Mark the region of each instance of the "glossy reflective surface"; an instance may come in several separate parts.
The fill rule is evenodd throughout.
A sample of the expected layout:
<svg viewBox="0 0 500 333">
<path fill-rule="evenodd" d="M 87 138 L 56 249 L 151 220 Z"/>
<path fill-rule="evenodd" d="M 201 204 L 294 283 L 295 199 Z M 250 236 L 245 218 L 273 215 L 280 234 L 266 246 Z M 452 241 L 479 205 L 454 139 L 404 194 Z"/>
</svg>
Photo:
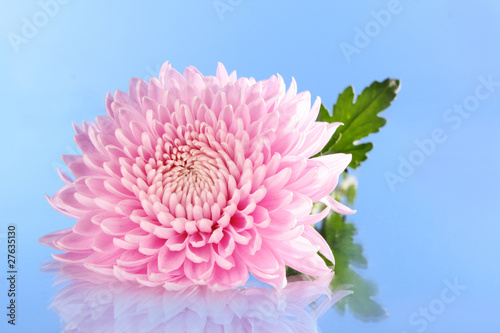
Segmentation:
<svg viewBox="0 0 500 333">
<path fill-rule="evenodd" d="M 196 286 L 174 290 L 167 290 L 162 287 L 146 287 L 137 283 L 120 281 L 113 277 L 99 275 L 81 266 L 52 262 L 44 266 L 43 270 L 57 274 L 57 282 L 60 286 L 50 306 L 63 322 L 62 332 L 139 332 L 318 332 L 317 319 L 339 300 L 352 292 L 342 290 L 331 293 L 329 287 L 332 276 L 326 276 L 320 279 L 312 280 L 304 276 L 293 276 L 285 289 L 277 291 L 255 280 L 244 288 L 215 291 L 203 286 Z"/>
</svg>

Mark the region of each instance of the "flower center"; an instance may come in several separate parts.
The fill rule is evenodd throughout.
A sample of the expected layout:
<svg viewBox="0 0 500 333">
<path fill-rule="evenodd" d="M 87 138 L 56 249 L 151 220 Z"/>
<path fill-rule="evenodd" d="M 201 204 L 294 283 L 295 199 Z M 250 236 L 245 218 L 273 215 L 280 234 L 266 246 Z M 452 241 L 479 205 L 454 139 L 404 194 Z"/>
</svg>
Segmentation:
<svg viewBox="0 0 500 333">
<path fill-rule="evenodd" d="M 185 218 L 189 220 L 196 220 L 200 218 L 210 219 L 220 215 L 227 202 L 227 186 L 229 171 L 220 153 L 210 145 L 211 135 L 200 134 L 196 131 L 188 131 L 184 129 L 173 140 L 165 136 L 158 140 L 155 149 L 155 155 L 145 162 L 144 169 L 146 177 L 145 182 L 138 179 L 139 188 L 146 192 L 138 197 L 142 200 L 147 199 L 153 206 L 157 202 L 163 204 L 174 218 Z M 196 212 L 203 212 L 202 216 Z"/>
</svg>

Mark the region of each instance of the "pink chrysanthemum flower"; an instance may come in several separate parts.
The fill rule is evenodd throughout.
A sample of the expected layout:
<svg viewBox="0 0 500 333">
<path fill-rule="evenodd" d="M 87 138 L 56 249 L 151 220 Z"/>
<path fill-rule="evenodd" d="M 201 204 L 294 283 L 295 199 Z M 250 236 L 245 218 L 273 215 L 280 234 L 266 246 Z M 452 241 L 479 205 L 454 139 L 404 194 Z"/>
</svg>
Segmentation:
<svg viewBox="0 0 500 333">
<path fill-rule="evenodd" d="M 279 289 L 286 285 L 285 265 L 309 275 L 318 276 L 331 272 L 317 251 L 333 262 L 333 256 L 329 247 L 312 225 L 324 218 L 330 209 L 346 214 L 354 212 L 329 197 L 337 184 L 339 174 L 349 165 L 351 155 L 335 154 L 310 158 L 322 150 L 340 123 L 329 124 L 315 121 L 321 104 L 318 98 L 312 107 L 309 92 L 297 93 L 295 80 L 287 90 L 280 76 L 257 82 L 252 78 L 237 78 L 234 72 L 229 76 L 221 63 L 215 76 L 204 76 L 193 67 L 187 68 L 182 76 L 167 63 L 162 68 L 158 79 L 152 77 L 149 83 L 138 79 L 131 79 L 129 93 L 117 92 L 106 97 L 107 116 L 95 117 L 95 123 L 85 122 L 75 126 L 75 140 L 83 155 L 64 155 L 63 159 L 75 179 L 61 172 L 61 177 L 66 184 L 48 200 L 56 210 L 79 221 L 71 228 L 42 237 L 41 242 L 68 253 L 54 255 L 56 259 L 65 262 L 83 263 L 89 269 L 128 280 L 136 280 L 146 285 L 174 288 L 195 283 L 217 288 L 243 286 L 251 274 Z M 313 202 L 325 202 L 328 207 L 320 214 L 310 215 Z"/>
</svg>

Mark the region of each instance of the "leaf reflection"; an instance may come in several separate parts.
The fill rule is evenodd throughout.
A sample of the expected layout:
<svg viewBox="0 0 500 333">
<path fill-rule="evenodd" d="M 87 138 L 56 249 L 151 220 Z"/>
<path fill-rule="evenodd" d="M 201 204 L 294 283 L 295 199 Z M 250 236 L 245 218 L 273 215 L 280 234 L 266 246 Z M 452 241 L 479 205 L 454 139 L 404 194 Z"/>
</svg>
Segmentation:
<svg viewBox="0 0 500 333">
<path fill-rule="evenodd" d="M 367 260 L 364 255 L 362 245 L 355 243 L 354 237 L 357 232 L 355 225 L 347 221 L 346 216 L 334 212 L 328 215 L 320 226 L 318 231 L 323 235 L 332 249 L 335 257 L 335 276 L 331 284 L 332 290 L 337 290 L 349 284 L 354 293 L 336 304 L 336 308 L 343 314 L 347 309 L 357 318 L 363 321 L 379 321 L 387 316 L 386 310 L 378 303 L 371 298 L 379 292 L 377 286 L 372 282 L 362 277 L 355 269 L 367 269 Z M 357 183 L 354 177 L 348 177 L 344 172 L 342 182 L 333 194 L 336 200 L 346 203 L 351 206 L 353 205 L 355 200 Z"/>
</svg>

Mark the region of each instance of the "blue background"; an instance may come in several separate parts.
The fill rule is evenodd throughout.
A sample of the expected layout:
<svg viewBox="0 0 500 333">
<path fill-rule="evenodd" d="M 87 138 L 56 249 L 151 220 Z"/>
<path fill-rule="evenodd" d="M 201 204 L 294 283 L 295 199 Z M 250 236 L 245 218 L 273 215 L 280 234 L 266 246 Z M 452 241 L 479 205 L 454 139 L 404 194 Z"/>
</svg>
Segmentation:
<svg viewBox="0 0 500 333">
<path fill-rule="evenodd" d="M 62 185 L 55 168 L 62 165 L 59 155 L 76 152 L 71 123 L 93 118 L 104 113 L 104 97 L 107 91 L 127 90 L 130 76 L 145 78 L 157 74 L 162 63 L 168 59 L 179 71 L 192 64 L 206 75 L 214 75 L 218 60 L 230 71 L 237 70 L 238 75 L 265 79 L 279 72 L 289 84 L 294 76 L 300 90 L 308 90 L 330 107 L 344 88 L 352 84 L 358 93 L 373 81 L 392 77 L 402 79 L 402 88 L 396 101 L 383 115 L 389 121 L 382 131 L 369 138 L 376 144 L 368 159 L 357 172 L 359 189 L 354 218 L 359 232 L 356 240 L 363 244 L 370 266 L 360 274 L 375 282 L 380 290 L 377 299 L 391 315 L 379 323 L 361 323 L 348 314 L 342 317 L 331 309 L 319 322 L 324 332 L 415 332 L 423 326 L 410 323 L 410 316 L 440 298 L 446 280 L 457 280 L 467 288 L 425 327 L 425 332 L 498 332 L 498 275 L 500 271 L 499 177 L 500 141 L 499 121 L 500 91 L 499 87 L 455 128 L 443 118 L 448 109 L 472 96 L 482 77 L 500 81 L 500 3 L 496 1 L 400 1 L 399 12 L 392 15 L 385 26 L 377 25 L 372 13 L 388 8 L 389 1 L 232 1 L 228 10 L 219 16 L 213 1 L 69 1 L 35 33 L 17 48 L 11 43 L 12 33 L 22 36 L 23 17 L 30 21 L 43 9 L 37 1 L 0 1 L 0 29 L 1 163 L 0 234 L 5 233 L 8 223 L 17 223 L 19 245 L 18 326 L 6 327 L 4 310 L 0 310 L 0 332 L 58 332 L 58 316 L 46 310 L 52 296 L 50 276 L 38 272 L 39 265 L 49 260 L 51 250 L 37 243 L 39 237 L 49 232 L 69 227 L 74 221 L 55 212 L 45 200 L 43 193 L 53 194 Z M 387 171 L 397 174 L 401 157 L 407 159 L 418 147 L 414 141 L 428 139 L 435 128 L 442 128 L 447 139 L 392 190 L 384 176 Z M 369 41 L 348 58 L 341 52 L 341 42 L 355 46 L 356 28 L 371 28 Z M 0 287 L 0 308 L 4 309 L 6 284 L 2 277 Z M 5 271 L 4 259 L 0 259 L 0 268 Z M 6 253 L 2 242 L 0 253 Z"/>
</svg>

